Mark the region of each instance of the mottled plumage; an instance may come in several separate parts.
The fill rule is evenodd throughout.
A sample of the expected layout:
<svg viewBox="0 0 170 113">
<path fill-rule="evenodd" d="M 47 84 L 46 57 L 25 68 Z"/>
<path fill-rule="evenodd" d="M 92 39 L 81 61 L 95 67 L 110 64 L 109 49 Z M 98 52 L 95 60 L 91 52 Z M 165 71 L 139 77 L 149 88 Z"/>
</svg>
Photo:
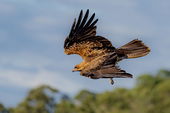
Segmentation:
<svg viewBox="0 0 170 113">
<path fill-rule="evenodd" d="M 88 19 L 89 14 L 89 10 L 87 10 L 83 18 L 83 11 L 81 10 L 77 21 L 74 19 L 69 36 L 65 39 L 64 46 L 65 53 L 69 55 L 70 54 L 77 54 L 81 56 L 83 60 L 80 64 L 76 65 L 73 71 L 80 71 L 80 75 L 88 77 L 94 79 L 105 78 L 109 78 L 111 79 L 111 83 L 113 83 L 112 77 L 113 78 L 121 78 L 132 77 L 132 75 L 128 73 L 127 73 L 123 70 L 119 69 L 117 65 L 117 62 L 124 59 L 141 57 L 147 55 L 150 51 L 150 49 L 142 43 L 142 41 L 136 39 L 123 46 L 119 48 L 115 48 L 109 40 L 101 36 L 96 36 L 96 24 L 98 20 L 99 19 L 94 19 L 95 17 L 95 13 Z"/>
</svg>

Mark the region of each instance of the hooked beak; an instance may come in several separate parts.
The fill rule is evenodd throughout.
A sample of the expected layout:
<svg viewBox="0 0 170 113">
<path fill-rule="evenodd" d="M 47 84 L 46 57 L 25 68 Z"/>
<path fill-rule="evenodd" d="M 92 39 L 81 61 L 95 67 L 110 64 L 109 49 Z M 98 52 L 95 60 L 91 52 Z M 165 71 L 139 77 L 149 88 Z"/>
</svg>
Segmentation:
<svg viewBox="0 0 170 113">
<path fill-rule="evenodd" d="M 81 70 L 75 69 L 73 69 L 72 72 L 80 71 Z"/>
</svg>

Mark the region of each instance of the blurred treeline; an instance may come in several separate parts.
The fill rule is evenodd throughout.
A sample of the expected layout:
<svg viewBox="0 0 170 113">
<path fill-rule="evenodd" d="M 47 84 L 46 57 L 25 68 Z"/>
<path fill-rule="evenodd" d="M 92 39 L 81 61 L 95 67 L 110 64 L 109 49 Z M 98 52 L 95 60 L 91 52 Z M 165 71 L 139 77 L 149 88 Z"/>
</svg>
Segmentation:
<svg viewBox="0 0 170 113">
<path fill-rule="evenodd" d="M 160 70 L 157 74 L 153 75 L 147 74 L 139 76 L 134 87 L 130 89 L 122 88 L 118 88 L 111 91 L 109 91 L 101 93 L 96 93 L 85 90 L 80 91 L 74 98 L 70 98 L 56 89 L 46 85 L 30 90 L 26 98 L 14 108 L 5 108 L 5 106 L 1 104 L 0 105 L 0 113 L 170 113 L 170 71 L 164 70 Z"/>
</svg>

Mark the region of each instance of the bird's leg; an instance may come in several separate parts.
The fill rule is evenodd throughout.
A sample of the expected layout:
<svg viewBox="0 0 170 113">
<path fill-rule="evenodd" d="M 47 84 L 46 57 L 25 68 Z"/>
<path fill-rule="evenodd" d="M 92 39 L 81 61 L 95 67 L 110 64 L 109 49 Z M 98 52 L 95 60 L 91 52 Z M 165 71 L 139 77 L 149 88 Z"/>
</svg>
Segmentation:
<svg viewBox="0 0 170 113">
<path fill-rule="evenodd" d="M 111 85 L 115 84 L 114 83 L 113 79 L 111 77 L 110 80 Z"/>
</svg>

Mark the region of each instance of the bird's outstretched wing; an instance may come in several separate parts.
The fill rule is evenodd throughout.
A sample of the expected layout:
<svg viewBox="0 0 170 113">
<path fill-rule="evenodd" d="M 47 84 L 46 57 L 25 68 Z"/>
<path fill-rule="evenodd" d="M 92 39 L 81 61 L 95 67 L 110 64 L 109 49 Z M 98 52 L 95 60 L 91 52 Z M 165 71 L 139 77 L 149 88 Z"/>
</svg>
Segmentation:
<svg viewBox="0 0 170 113">
<path fill-rule="evenodd" d="M 110 66 L 112 65 L 105 67 L 101 67 L 101 69 L 97 70 L 92 72 L 84 73 L 81 72 L 81 75 L 84 76 L 89 77 L 93 79 L 106 78 L 131 78 L 134 76 L 130 74 L 125 71 L 120 69 L 120 68 L 116 66 Z"/>
<path fill-rule="evenodd" d="M 64 45 L 65 53 L 68 54 L 77 54 L 81 56 L 84 60 L 89 60 L 90 57 L 90 60 L 94 57 L 98 56 L 104 53 L 105 52 L 110 51 L 112 51 L 116 48 L 114 48 L 109 40 L 105 38 L 100 36 L 96 36 L 96 24 L 98 20 L 99 19 L 95 19 L 94 21 L 95 13 L 88 19 L 89 14 L 89 10 L 87 10 L 83 18 L 83 12 L 81 9 L 78 20 L 75 19 L 71 28 L 71 30 L 68 37 L 65 40 Z"/>
<path fill-rule="evenodd" d="M 114 52 L 110 53 L 107 53 L 94 59 L 90 62 L 87 65 L 86 63 L 85 70 L 84 68 L 81 72 L 81 75 L 92 78 L 92 79 L 105 78 L 125 78 L 129 77 L 132 78 L 132 75 L 128 73 L 127 73 L 123 70 L 121 70 L 117 65 L 116 67 L 117 58 L 118 58 L 116 53 Z"/>
</svg>

